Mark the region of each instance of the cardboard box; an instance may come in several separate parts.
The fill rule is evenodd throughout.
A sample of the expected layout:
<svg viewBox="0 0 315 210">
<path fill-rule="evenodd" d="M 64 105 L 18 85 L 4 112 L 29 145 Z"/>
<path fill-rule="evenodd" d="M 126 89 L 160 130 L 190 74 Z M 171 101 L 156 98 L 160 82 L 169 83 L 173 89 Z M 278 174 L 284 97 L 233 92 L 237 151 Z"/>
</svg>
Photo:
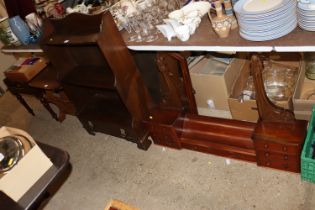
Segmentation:
<svg viewBox="0 0 315 210">
<path fill-rule="evenodd" d="M 41 177 L 49 169 L 53 166 L 52 162 L 49 159 L 41 150 L 32 138 L 25 132 L 21 130 L 13 128 L 5 127 L 0 127 L 0 138 L 7 136 L 18 134 L 24 136 L 31 141 L 34 146 L 19 160 L 15 166 L 0 178 L 0 190 L 17 202 Z"/>
<path fill-rule="evenodd" d="M 31 80 L 34 77 L 42 70 L 47 66 L 47 62 L 44 58 L 40 57 L 35 57 L 31 58 L 20 58 L 17 62 L 4 72 L 5 76 L 9 79 L 13 81 L 23 82 L 27 82 Z"/>
<path fill-rule="evenodd" d="M 248 59 L 245 64 L 241 70 L 233 88 L 232 93 L 229 98 L 228 101 L 230 108 L 231 114 L 233 119 L 252 122 L 257 122 L 258 118 L 259 118 L 256 100 L 248 100 L 240 101 L 239 97 L 246 86 L 247 80 L 250 74 L 250 62 Z M 300 68 L 301 62 L 299 54 L 291 54 L 285 57 L 287 59 L 281 59 L 281 57 L 276 57 L 276 63 L 282 64 L 287 66 L 291 66 L 294 68 Z M 277 101 L 275 104 L 278 106 L 288 109 L 289 107 L 289 101 Z"/>
<path fill-rule="evenodd" d="M 198 109 L 209 109 L 224 110 L 229 111 L 229 105 L 227 100 L 232 90 L 235 80 L 239 74 L 240 69 L 241 69 L 245 62 L 243 59 L 233 58 L 229 65 L 213 60 L 210 56 L 210 58 L 205 57 L 190 69 L 190 74 L 193 88 L 195 91 L 195 97 Z"/>
<path fill-rule="evenodd" d="M 311 116 L 312 110 L 312 108 L 315 104 L 315 95 L 311 95 L 311 93 L 315 93 L 315 80 L 311 80 L 305 77 L 305 62 L 303 62 L 302 65 L 297 84 L 293 97 L 294 114 L 295 114 L 296 119 L 307 120 L 309 120 Z"/>
</svg>

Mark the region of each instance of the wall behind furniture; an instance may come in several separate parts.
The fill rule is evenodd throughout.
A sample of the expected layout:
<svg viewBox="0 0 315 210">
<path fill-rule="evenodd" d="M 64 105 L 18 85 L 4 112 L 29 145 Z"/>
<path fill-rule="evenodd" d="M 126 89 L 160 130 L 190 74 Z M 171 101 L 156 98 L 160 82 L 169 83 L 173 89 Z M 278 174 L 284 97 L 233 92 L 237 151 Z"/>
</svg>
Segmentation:
<svg viewBox="0 0 315 210">
<path fill-rule="evenodd" d="M 4 77 L 4 73 L 3 73 L 9 66 L 13 64 L 16 60 L 14 56 L 9 54 L 5 54 L 0 51 L 0 87 L 5 90 L 6 88 L 6 87 L 3 82 Z M 7 15 L 4 4 L 3 0 L 0 0 L 0 16 L 2 17 L 6 17 Z M 0 50 L 3 46 L 3 43 L 0 42 Z"/>
<path fill-rule="evenodd" d="M 4 76 L 4 71 L 16 61 L 15 57 L 14 56 L 9 54 L 5 54 L 1 52 L 0 53 L 0 87 L 5 90 L 7 89 L 3 82 Z M 4 47 L 3 46 L 3 45 L 0 41 L 0 48 Z"/>
<path fill-rule="evenodd" d="M 3 0 L 0 0 L 0 19 L 3 17 L 7 17 L 7 13 L 5 8 L 5 4 L 4 4 Z"/>
</svg>

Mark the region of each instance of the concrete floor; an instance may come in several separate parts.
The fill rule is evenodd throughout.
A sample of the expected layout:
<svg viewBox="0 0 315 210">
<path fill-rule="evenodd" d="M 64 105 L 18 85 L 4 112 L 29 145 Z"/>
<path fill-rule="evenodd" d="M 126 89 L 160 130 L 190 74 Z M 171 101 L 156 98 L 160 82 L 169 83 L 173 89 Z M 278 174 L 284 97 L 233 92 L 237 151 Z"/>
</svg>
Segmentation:
<svg viewBox="0 0 315 210">
<path fill-rule="evenodd" d="M 67 180 L 43 209 L 48 210 L 102 210 L 112 198 L 118 199 L 144 210 L 177 210 L 240 209 L 244 210 L 251 209 L 273 209 L 277 210 L 290 209 L 294 210 L 298 209 L 309 210 L 315 209 L 315 185 L 300 181 L 300 175 L 276 170 L 258 167 L 254 164 L 224 158 L 187 150 L 175 150 L 152 145 L 147 152 L 137 149 L 136 145 L 121 139 L 99 133 L 95 136 L 88 135 L 75 117 L 68 116 L 62 124 L 54 121 L 38 101 L 30 97 L 26 98 L 36 112 L 35 118 L 29 115 L 13 96 L 7 93 L 0 100 L 0 125 L 9 126 L 24 129 L 37 140 L 62 148 L 70 153 L 73 168 L 72 172 Z"/>
</svg>

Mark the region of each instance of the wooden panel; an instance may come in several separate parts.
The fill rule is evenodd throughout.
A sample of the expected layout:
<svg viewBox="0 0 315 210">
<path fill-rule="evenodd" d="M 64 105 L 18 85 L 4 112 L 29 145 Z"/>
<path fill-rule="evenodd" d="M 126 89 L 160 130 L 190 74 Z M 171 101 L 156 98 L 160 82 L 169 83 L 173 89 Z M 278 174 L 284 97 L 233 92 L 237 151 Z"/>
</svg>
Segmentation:
<svg viewBox="0 0 315 210">
<path fill-rule="evenodd" d="M 257 165 L 262 166 L 289 171 L 296 172 L 300 172 L 300 161 L 298 156 L 290 156 L 290 155 L 274 153 L 262 152 L 259 151 L 257 154 Z"/>
<path fill-rule="evenodd" d="M 109 12 L 104 14 L 103 22 L 101 26 L 102 30 L 99 36 L 98 43 L 112 70 L 115 76 L 116 80 L 116 86 L 119 93 L 123 101 L 126 105 L 128 109 L 135 119 L 135 120 L 140 121 L 143 119 L 148 118 L 149 113 L 149 109 L 152 105 L 151 99 L 138 71 L 137 67 L 120 34 Z M 134 87 L 131 90 L 130 87 Z"/>
<path fill-rule="evenodd" d="M 210 141 L 208 142 L 201 142 L 197 140 L 193 140 L 189 139 L 181 138 L 181 143 L 183 148 L 185 148 L 202 152 L 221 156 L 226 157 L 242 160 L 253 162 L 256 162 L 256 154 L 254 150 L 248 149 L 243 149 L 236 146 L 223 145 L 219 143 L 214 143 Z"/>
<path fill-rule="evenodd" d="M 258 150 L 263 150 L 267 152 L 269 151 L 276 152 L 280 152 L 290 154 L 296 154 L 300 152 L 301 150 L 301 145 L 297 145 L 283 144 L 276 143 L 268 141 L 254 141 L 255 146 L 257 149 Z"/>
</svg>

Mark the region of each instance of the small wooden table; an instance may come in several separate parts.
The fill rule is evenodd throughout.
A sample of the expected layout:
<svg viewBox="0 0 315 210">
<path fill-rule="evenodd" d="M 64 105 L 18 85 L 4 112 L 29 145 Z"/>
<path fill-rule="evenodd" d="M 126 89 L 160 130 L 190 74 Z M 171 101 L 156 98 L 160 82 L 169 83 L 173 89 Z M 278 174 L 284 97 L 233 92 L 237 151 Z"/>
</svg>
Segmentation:
<svg viewBox="0 0 315 210">
<path fill-rule="evenodd" d="M 36 77 L 28 82 L 25 82 L 13 81 L 8 78 L 5 78 L 4 81 L 8 89 L 19 101 L 26 109 L 30 114 L 35 115 L 34 111 L 32 109 L 24 99 L 21 94 L 27 94 L 32 95 L 39 99 L 43 106 L 48 110 L 52 117 L 58 121 L 59 120 L 57 115 L 53 110 L 49 104 L 48 100 L 44 97 L 45 91 L 44 89 L 36 88 L 29 85 L 37 76 Z"/>
<path fill-rule="evenodd" d="M 9 197 L 0 190 L 0 206 L 6 207 L 6 209 L 15 210 L 26 210 L 37 209 L 43 201 L 52 195 L 61 185 L 66 179 L 70 173 L 71 169 L 71 166 L 69 162 L 69 154 L 66 152 L 58 148 L 45 144 L 37 142 L 39 146 L 42 150 L 47 156 L 52 161 L 53 165 L 35 184 L 31 187 L 17 203 L 15 202 Z"/>
</svg>

